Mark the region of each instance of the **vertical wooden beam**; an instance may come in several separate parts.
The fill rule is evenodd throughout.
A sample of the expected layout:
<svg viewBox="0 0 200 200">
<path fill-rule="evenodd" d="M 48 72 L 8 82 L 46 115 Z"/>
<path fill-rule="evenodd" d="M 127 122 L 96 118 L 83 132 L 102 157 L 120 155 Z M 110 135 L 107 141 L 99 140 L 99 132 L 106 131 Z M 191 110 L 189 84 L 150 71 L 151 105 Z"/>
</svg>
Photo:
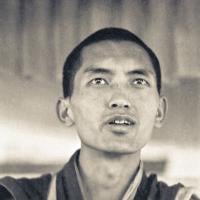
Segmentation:
<svg viewBox="0 0 200 200">
<path fill-rule="evenodd" d="M 16 72 L 16 73 L 20 74 L 20 68 L 16 67 L 16 60 L 18 56 L 19 51 L 17 51 L 16 41 L 20 40 L 19 39 L 17 34 L 18 18 L 18 8 L 19 2 L 15 1 L 1 1 L 0 4 L 0 42 L 1 46 L 0 51 L 0 70 L 2 70 L 6 72 L 6 73 L 10 73 L 12 74 Z"/>
<path fill-rule="evenodd" d="M 193 0 L 189 1 L 185 0 L 181 0 L 178 9 L 178 19 L 175 28 L 175 37 L 177 57 L 177 67 L 179 76 L 188 77 L 186 76 L 195 77 L 200 77 L 200 62 L 199 58 L 200 52 L 200 22 L 200 2 L 197 0 Z"/>
<path fill-rule="evenodd" d="M 55 46 L 56 65 L 55 63 L 56 70 L 56 79 L 61 82 L 62 76 L 62 70 L 64 62 L 66 58 L 66 57 L 72 49 L 78 43 L 79 39 L 79 13 L 80 11 L 78 10 L 79 0 L 75 0 L 71 1 L 67 0 L 68 1 L 60 0 L 57 1 L 56 18 L 54 26 Z"/>
<path fill-rule="evenodd" d="M 23 59 L 23 40 L 24 22 L 24 10 L 25 12 L 24 4 L 24 0 L 20 0 L 22 1 L 15 1 L 18 2 L 17 8 L 17 12 L 15 17 L 17 21 L 16 26 L 16 32 L 15 36 L 16 50 L 15 69 L 15 73 L 21 77 L 23 77 L 23 64 L 24 66 Z"/>
<path fill-rule="evenodd" d="M 123 27 L 130 30 L 139 36 L 141 36 L 141 28 L 143 25 L 143 21 L 145 18 L 145 13 L 142 12 L 141 7 L 141 2 L 137 0 L 134 1 L 130 0 L 124 0 L 122 4 L 122 16 L 121 23 L 122 27 Z"/>
<path fill-rule="evenodd" d="M 176 69 L 177 71 L 176 64 L 175 54 L 174 37 L 174 32 L 175 16 L 173 4 L 173 0 L 165 1 L 154 0 L 150 0 L 149 3 L 150 10 L 148 18 L 149 19 L 147 24 L 146 31 L 143 31 L 145 40 L 148 41 L 149 46 L 156 52 L 159 58 L 162 68 L 163 76 L 163 80 L 168 83 L 173 83 L 173 81 L 176 81 Z"/>
<path fill-rule="evenodd" d="M 108 26 L 112 26 L 113 25 L 111 12 L 112 8 L 112 0 L 104 1 L 100 1 L 92 0 L 91 3 L 91 14 L 90 18 L 91 22 L 91 32 L 93 32 L 101 28 L 103 28 Z"/>
<path fill-rule="evenodd" d="M 22 40 L 23 40 L 22 44 L 23 66 L 23 76 L 27 78 L 34 78 L 37 72 L 37 69 L 40 67 L 38 61 L 39 61 L 39 57 L 36 55 L 40 52 L 37 49 L 37 45 L 39 41 L 38 35 L 35 32 L 36 26 L 35 19 L 35 15 L 37 15 L 37 10 L 34 1 L 23 1 L 24 7 L 24 27 L 22 35 Z"/>
</svg>

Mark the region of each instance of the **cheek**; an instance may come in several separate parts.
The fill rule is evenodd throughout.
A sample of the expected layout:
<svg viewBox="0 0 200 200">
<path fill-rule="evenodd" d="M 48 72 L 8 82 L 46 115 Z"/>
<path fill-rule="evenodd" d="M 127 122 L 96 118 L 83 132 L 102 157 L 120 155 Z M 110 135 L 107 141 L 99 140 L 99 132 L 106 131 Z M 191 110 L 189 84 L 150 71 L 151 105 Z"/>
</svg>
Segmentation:
<svg viewBox="0 0 200 200">
<path fill-rule="evenodd" d="M 101 99 L 96 97 L 89 94 L 85 95 L 82 95 L 78 97 L 74 98 L 73 98 L 72 102 L 72 106 L 71 106 L 73 114 L 74 114 L 75 121 L 79 122 L 79 124 L 81 120 L 83 122 L 94 123 L 95 120 L 97 120 L 97 116 L 100 114 L 102 107 L 102 103 Z"/>
<path fill-rule="evenodd" d="M 144 118 L 149 121 L 154 121 L 157 111 L 159 104 L 158 106 L 158 102 L 156 98 L 151 98 L 148 97 L 140 99 L 140 102 L 138 102 L 139 106 L 138 105 L 139 113 L 140 117 Z M 147 100 L 148 98 L 148 102 Z"/>
<path fill-rule="evenodd" d="M 145 112 L 145 116 L 149 119 L 154 119 L 156 115 L 157 109 L 157 105 L 155 104 L 151 104 L 149 105 L 145 105 L 144 108 Z"/>
</svg>

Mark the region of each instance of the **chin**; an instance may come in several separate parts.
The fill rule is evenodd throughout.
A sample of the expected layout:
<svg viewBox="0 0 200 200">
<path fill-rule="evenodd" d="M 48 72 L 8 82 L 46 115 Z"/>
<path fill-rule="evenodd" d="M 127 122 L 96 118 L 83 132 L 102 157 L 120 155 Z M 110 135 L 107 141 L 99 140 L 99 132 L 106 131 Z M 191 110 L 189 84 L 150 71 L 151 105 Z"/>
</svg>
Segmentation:
<svg viewBox="0 0 200 200">
<path fill-rule="evenodd" d="M 131 154 L 136 153 L 140 151 L 142 147 L 141 148 L 138 146 L 134 144 L 120 143 L 118 142 L 114 144 L 113 143 L 109 144 L 109 143 L 96 145 L 92 144 L 85 144 L 85 146 L 96 151 L 107 153 L 118 154 Z"/>
<path fill-rule="evenodd" d="M 101 149 L 101 151 L 107 152 L 108 153 L 123 154 L 131 154 L 136 153 L 141 149 L 137 148 L 133 148 L 133 146 L 129 147 L 131 146 L 124 146 L 120 145 L 118 146 L 114 146 Z"/>
</svg>

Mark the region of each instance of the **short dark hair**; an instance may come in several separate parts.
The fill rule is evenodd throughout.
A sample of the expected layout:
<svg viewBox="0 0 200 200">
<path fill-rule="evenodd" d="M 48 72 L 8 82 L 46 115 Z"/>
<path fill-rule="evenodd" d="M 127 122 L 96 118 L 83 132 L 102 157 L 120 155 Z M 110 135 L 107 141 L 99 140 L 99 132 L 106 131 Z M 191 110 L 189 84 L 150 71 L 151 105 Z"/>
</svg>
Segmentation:
<svg viewBox="0 0 200 200">
<path fill-rule="evenodd" d="M 71 52 L 68 56 L 64 64 L 63 73 L 63 91 L 64 97 L 67 97 L 72 95 L 73 89 L 73 84 L 75 75 L 81 65 L 81 53 L 85 47 L 98 42 L 107 40 L 114 41 L 129 41 L 140 46 L 141 47 L 146 51 L 149 56 L 153 66 L 156 75 L 157 87 L 158 92 L 160 95 L 161 87 L 161 71 L 159 61 L 153 50 L 148 47 L 141 39 L 131 32 L 125 29 L 109 27 L 109 28 L 100 29 L 89 36 L 76 46 Z"/>
</svg>

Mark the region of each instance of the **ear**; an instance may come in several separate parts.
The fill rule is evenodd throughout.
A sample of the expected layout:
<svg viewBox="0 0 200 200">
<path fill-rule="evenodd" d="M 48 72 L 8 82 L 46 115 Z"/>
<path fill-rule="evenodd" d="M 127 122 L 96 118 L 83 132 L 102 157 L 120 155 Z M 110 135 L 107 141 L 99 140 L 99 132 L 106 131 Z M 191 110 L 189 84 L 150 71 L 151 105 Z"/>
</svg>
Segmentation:
<svg viewBox="0 0 200 200">
<path fill-rule="evenodd" d="M 59 99 L 56 106 L 57 115 L 59 120 L 63 123 L 70 127 L 71 126 L 74 124 L 74 119 L 73 114 L 71 110 L 70 105 L 69 98 L 59 98 Z"/>
<path fill-rule="evenodd" d="M 159 107 L 158 107 L 156 116 L 155 121 L 155 125 L 153 125 L 157 128 L 160 128 L 162 125 L 166 117 L 167 112 L 168 108 L 167 98 L 165 96 L 161 96 L 159 102 Z"/>
</svg>

